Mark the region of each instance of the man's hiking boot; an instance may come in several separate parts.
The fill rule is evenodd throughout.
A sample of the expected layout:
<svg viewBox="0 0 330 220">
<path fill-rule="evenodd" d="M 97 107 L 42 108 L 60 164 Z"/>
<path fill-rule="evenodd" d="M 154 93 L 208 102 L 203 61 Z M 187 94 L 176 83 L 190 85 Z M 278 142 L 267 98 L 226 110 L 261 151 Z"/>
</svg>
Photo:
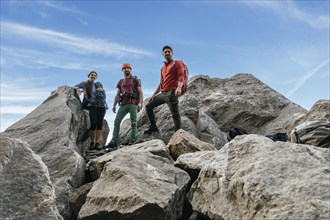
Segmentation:
<svg viewBox="0 0 330 220">
<path fill-rule="evenodd" d="M 118 149 L 117 147 L 112 148 L 108 148 L 108 147 L 104 149 L 104 152 L 108 152 L 106 153 L 114 151 Z"/>
<path fill-rule="evenodd" d="M 111 152 L 117 149 L 118 148 L 117 143 L 116 141 L 109 141 L 111 142 L 107 145 L 105 147 L 104 151 L 107 152 Z"/>
<path fill-rule="evenodd" d="M 134 145 L 136 142 L 136 140 L 132 141 L 131 139 L 128 144 L 129 145 Z"/>
<path fill-rule="evenodd" d="M 109 144 L 104 147 L 106 148 L 116 148 L 117 147 L 117 143 L 114 141 L 110 141 L 110 143 Z"/>
<path fill-rule="evenodd" d="M 145 134 L 152 134 L 152 132 L 158 132 L 159 131 L 157 126 L 156 125 L 152 125 L 148 128 L 150 129 L 145 130 L 144 133 Z"/>
</svg>

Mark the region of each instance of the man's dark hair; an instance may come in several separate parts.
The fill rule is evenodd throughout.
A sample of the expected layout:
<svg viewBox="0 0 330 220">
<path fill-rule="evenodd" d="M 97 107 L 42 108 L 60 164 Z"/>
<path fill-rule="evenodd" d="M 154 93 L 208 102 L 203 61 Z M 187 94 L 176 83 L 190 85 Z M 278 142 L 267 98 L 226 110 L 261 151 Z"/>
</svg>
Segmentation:
<svg viewBox="0 0 330 220">
<path fill-rule="evenodd" d="M 164 49 L 169 49 L 173 52 L 172 48 L 169 46 L 167 45 L 163 47 L 162 51 L 166 50 Z"/>
</svg>

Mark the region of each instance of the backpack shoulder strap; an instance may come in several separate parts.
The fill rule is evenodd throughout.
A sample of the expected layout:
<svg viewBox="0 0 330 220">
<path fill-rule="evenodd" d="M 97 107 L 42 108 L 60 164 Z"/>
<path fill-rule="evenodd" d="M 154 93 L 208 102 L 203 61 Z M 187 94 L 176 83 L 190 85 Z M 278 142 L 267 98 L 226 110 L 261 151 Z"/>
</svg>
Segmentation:
<svg viewBox="0 0 330 220">
<path fill-rule="evenodd" d="M 95 85 L 96 88 L 103 88 L 103 86 L 101 82 L 96 82 Z"/>
<path fill-rule="evenodd" d="M 134 88 L 135 93 L 137 90 L 138 82 L 139 78 L 138 80 L 137 76 L 132 76 Z M 123 79 L 120 79 L 118 83 L 118 84 L 122 85 L 123 81 Z M 121 92 L 121 87 L 120 90 Z"/>
<path fill-rule="evenodd" d="M 134 91 L 137 92 L 137 88 L 138 86 L 139 80 L 137 76 L 133 76 L 133 79 Z"/>
<path fill-rule="evenodd" d="M 171 66 L 172 67 L 176 64 L 176 60 L 173 59 L 173 62 Z"/>
<path fill-rule="evenodd" d="M 120 89 L 120 93 L 122 93 L 121 88 L 123 81 L 123 79 L 121 79 L 119 80 L 117 86 L 119 84 L 120 86 L 119 91 Z"/>
</svg>

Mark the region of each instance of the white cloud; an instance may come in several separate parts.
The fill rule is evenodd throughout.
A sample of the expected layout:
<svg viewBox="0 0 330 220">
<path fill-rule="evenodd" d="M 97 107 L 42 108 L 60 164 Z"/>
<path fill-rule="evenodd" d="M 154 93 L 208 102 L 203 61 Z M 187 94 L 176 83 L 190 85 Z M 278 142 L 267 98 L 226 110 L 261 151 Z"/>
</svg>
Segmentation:
<svg viewBox="0 0 330 220">
<path fill-rule="evenodd" d="M 19 107 L 23 102 L 27 101 L 30 103 L 39 103 L 48 97 L 50 94 L 51 89 L 39 86 L 36 82 L 41 83 L 46 78 L 36 78 L 32 77 L 28 78 L 25 77 L 17 78 L 9 80 L 2 77 L 0 82 L 1 92 L 1 98 L 0 96 L 1 102 L 1 107 L 8 106 L 8 103 L 17 103 Z"/>
<path fill-rule="evenodd" d="M 304 11 L 300 9 L 295 5 L 293 1 L 288 1 L 288 9 L 290 13 L 290 15 L 299 20 L 305 23 L 314 28 L 318 29 L 325 28 L 329 28 L 330 26 L 330 18 L 328 13 L 328 15 L 312 14 Z"/>
<path fill-rule="evenodd" d="M 294 1 L 286 0 L 288 1 L 242 1 L 242 3 L 246 4 L 252 7 L 257 8 L 255 7 L 261 8 L 268 9 L 283 17 L 290 16 L 300 21 L 305 23 L 310 26 L 317 29 L 328 28 L 330 27 L 330 19 L 329 14 L 318 14 L 305 11 L 300 8 L 299 7 Z"/>
<path fill-rule="evenodd" d="M 33 27 L 11 22 L 1 22 L 2 30 L 2 37 L 9 37 L 7 38 L 13 37 L 20 38 L 20 39 L 32 41 L 40 45 L 42 43 L 50 47 L 63 49 L 71 53 L 82 54 L 95 54 L 109 56 L 123 56 L 127 55 L 142 56 L 153 56 L 152 53 L 144 50 L 132 47 L 121 45 L 117 43 L 113 43 L 103 39 L 90 38 L 77 36 L 69 33 L 59 32 L 52 30 Z"/>
<path fill-rule="evenodd" d="M 46 6 L 50 8 L 53 8 L 63 12 L 65 12 L 69 14 L 73 14 L 86 16 L 89 14 L 87 14 L 76 9 L 76 8 L 64 6 L 61 2 L 56 1 L 52 1 L 44 0 L 42 1 L 36 1 L 36 3 Z"/>
<path fill-rule="evenodd" d="M 73 16 L 81 22 L 82 24 L 87 25 L 88 25 L 88 22 L 81 17 L 85 17 L 90 15 L 88 14 L 87 14 L 79 10 L 78 10 L 74 7 L 69 7 L 62 4 L 62 2 L 56 1 L 52 1 L 44 0 L 42 1 L 36 1 L 36 3 L 40 4 L 49 8 L 55 9 L 64 13 L 68 15 Z M 42 11 L 40 15 L 45 16 L 45 15 L 46 14 L 42 15 Z"/>
<path fill-rule="evenodd" d="M 104 70 L 115 69 L 122 64 L 116 63 L 103 63 L 99 59 L 93 60 L 90 57 L 72 56 L 70 54 L 56 53 L 50 53 L 46 51 L 43 51 L 24 48 L 20 48 L 5 46 L 1 46 L 2 55 L 1 59 L 1 63 L 2 67 L 22 66 L 26 68 L 33 69 L 42 69 L 50 67 L 68 70 L 88 70 L 91 68 Z"/>
<path fill-rule="evenodd" d="M 11 106 L 1 106 L 1 114 L 20 114 L 25 115 L 33 111 L 37 106 L 38 105 L 32 106 L 15 105 Z"/>
<path fill-rule="evenodd" d="M 9 118 L 4 118 L 1 113 L 0 126 L 0 132 L 2 132 L 10 126 L 12 125 L 16 122 L 22 118 L 22 115 L 17 115 L 13 117 Z"/>
<path fill-rule="evenodd" d="M 12 0 L 8 1 L 9 5 L 13 8 L 14 7 L 24 7 L 25 9 L 29 8 L 33 8 L 33 12 L 36 12 L 43 18 L 51 16 L 50 10 L 55 10 L 67 15 L 75 18 L 81 22 L 82 24 L 86 25 L 88 24 L 86 20 L 83 20 L 84 17 L 89 17 L 90 15 L 77 9 L 77 8 L 73 6 L 69 6 L 60 1 L 48 0 L 26 1 L 19 0 L 19 1 L 15 0 Z"/>
<path fill-rule="evenodd" d="M 24 117 L 31 112 L 47 98 L 52 90 L 49 88 L 41 87 L 42 81 L 46 78 L 24 77 L 17 77 L 13 79 L 8 77 L 4 78 L 1 74 L 0 91 L 0 96 L 1 128 L 1 132 L 11 125 L 19 120 Z"/>
<path fill-rule="evenodd" d="M 287 99 L 288 98 L 295 93 L 298 89 L 302 87 L 307 80 L 314 75 L 319 72 L 319 70 L 325 66 L 325 65 L 329 64 L 330 59 L 328 58 L 322 62 L 317 66 L 299 79 L 298 80 L 294 86 L 286 95 Z"/>
</svg>

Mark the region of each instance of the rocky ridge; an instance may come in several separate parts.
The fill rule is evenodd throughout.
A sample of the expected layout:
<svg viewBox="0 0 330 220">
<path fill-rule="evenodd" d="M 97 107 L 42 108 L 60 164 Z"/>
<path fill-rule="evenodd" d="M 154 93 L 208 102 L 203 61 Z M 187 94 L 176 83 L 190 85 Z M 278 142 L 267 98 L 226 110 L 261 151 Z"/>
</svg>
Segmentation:
<svg viewBox="0 0 330 220">
<path fill-rule="evenodd" d="M 0 216 L 6 219 L 178 219 L 327 219 L 330 214 L 330 198 L 328 191 L 330 184 L 329 149 L 287 142 L 274 142 L 264 135 L 279 132 L 290 132 L 293 127 L 304 120 L 325 119 L 330 120 L 329 112 L 330 100 L 320 100 L 308 111 L 287 99 L 250 74 L 239 74 L 227 79 L 211 78 L 207 76 L 194 76 L 189 81 L 189 91 L 179 99 L 183 124 L 183 129 L 174 133 L 172 118 L 167 107 L 154 109 L 160 133 L 151 135 L 144 135 L 141 131 L 147 128 L 148 122 L 145 109 L 138 114 L 138 125 L 139 129 L 138 144 L 131 146 L 126 146 L 129 130 L 129 121 L 124 121 L 121 127 L 121 148 L 109 153 L 97 152 L 93 158 L 86 157 L 86 151 L 89 141 L 84 141 L 84 135 L 88 126 L 88 114 L 80 108 L 80 102 L 75 96 L 72 88 L 63 86 L 54 91 L 45 102 L 24 118 L 0 134 L 0 193 Z M 242 127 L 248 131 L 249 135 L 238 136 L 228 143 L 225 135 L 231 127 Z M 104 122 L 103 144 L 109 132 L 106 120 Z"/>
</svg>

